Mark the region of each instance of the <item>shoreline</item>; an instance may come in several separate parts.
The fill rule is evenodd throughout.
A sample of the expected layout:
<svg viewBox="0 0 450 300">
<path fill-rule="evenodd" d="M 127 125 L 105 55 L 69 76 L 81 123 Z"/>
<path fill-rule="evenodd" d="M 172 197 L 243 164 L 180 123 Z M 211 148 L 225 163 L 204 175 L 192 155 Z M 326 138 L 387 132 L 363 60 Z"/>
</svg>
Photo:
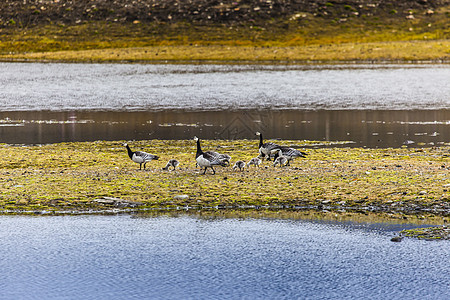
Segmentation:
<svg viewBox="0 0 450 300">
<path fill-rule="evenodd" d="M 310 65 L 333 64 L 430 64 L 450 64 L 450 40 L 435 40 L 433 41 L 410 41 L 388 42 L 329 44 L 308 45 L 302 46 L 238 46 L 216 45 L 191 45 L 154 46 L 136 47 L 111 48 L 84 50 L 74 50 L 35 52 L 0 52 L 0 62 L 56 62 L 79 63 L 128 63 L 151 64 L 265 64 L 287 65 L 300 64 Z"/>
<path fill-rule="evenodd" d="M 0 63 L 35 63 L 50 64 L 54 63 L 67 64 L 133 64 L 166 65 L 266 65 L 283 66 L 281 65 L 292 66 L 296 65 L 313 66 L 320 66 L 324 65 L 341 66 L 339 65 L 347 66 L 370 65 L 381 65 L 379 66 L 388 65 L 445 65 L 450 64 L 450 59 L 442 60 L 443 59 L 429 60 L 356 60 L 346 61 L 342 60 L 324 61 L 299 60 L 285 61 L 278 61 L 274 60 L 270 61 L 238 60 L 222 61 L 224 60 L 154 60 L 150 61 L 146 60 L 129 60 L 117 61 L 113 60 L 109 61 L 89 61 L 67 60 L 49 60 L 18 58 L 0 58 Z"/>
</svg>

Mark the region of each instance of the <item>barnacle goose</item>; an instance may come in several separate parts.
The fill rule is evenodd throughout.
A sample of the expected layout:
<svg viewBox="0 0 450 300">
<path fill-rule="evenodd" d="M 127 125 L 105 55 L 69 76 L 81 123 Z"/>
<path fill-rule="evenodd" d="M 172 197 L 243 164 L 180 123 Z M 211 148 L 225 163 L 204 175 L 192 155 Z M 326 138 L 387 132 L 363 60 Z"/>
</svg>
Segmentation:
<svg viewBox="0 0 450 300">
<path fill-rule="evenodd" d="M 258 157 L 254 157 L 256 158 L 252 158 L 247 164 L 247 168 L 248 167 L 251 165 L 255 165 L 256 167 L 260 167 L 259 166 L 261 163 L 261 159 L 258 158 Z"/>
<path fill-rule="evenodd" d="M 175 159 L 170 159 L 166 165 L 166 166 L 161 169 L 165 170 L 169 170 L 169 167 L 173 167 L 173 169 L 174 171 L 179 164 L 179 161 Z"/>
<path fill-rule="evenodd" d="M 245 167 L 245 162 L 241 160 L 238 161 L 237 160 L 234 166 L 233 165 L 233 170 L 236 170 L 238 168 L 242 171 Z"/>
<path fill-rule="evenodd" d="M 140 165 L 140 171 L 142 167 L 142 164 L 144 164 L 144 169 L 145 171 L 146 163 L 152 160 L 158 160 L 159 158 L 158 156 L 154 155 L 141 151 L 136 151 L 134 152 L 132 151 L 127 143 L 124 143 L 123 146 L 125 146 L 127 148 L 128 154 L 130 158 L 133 162 L 141 164 Z"/>
<path fill-rule="evenodd" d="M 257 134 L 260 138 L 259 147 L 259 153 L 260 153 L 259 157 L 264 158 L 265 156 L 267 160 L 270 160 L 270 156 L 271 152 L 282 147 L 277 144 L 270 142 L 263 143 L 263 138 L 261 133 L 260 132 L 256 132 L 256 136 Z"/>
<path fill-rule="evenodd" d="M 221 154 L 217 152 L 213 151 L 208 151 L 211 155 L 222 161 L 228 166 L 230 165 L 231 156 L 227 154 Z M 196 164 L 196 167 L 198 167 L 198 161 Z"/>
<path fill-rule="evenodd" d="M 213 166 L 218 165 L 223 166 L 227 166 L 227 162 L 223 160 L 219 159 L 219 158 L 217 154 L 221 155 L 220 154 L 216 152 L 210 151 L 203 152 L 201 149 L 200 143 L 200 139 L 199 138 L 195 136 L 194 139 L 197 143 L 197 147 L 196 158 L 197 163 L 200 168 L 205 168 L 203 174 L 205 174 L 208 167 L 212 168 L 213 174 L 215 174 L 215 170 L 214 170 Z"/>
<path fill-rule="evenodd" d="M 289 166 L 290 165 L 290 161 L 298 157 L 306 158 L 307 153 L 299 151 L 299 150 L 290 147 L 282 146 L 278 149 L 271 152 L 275 154 L 274 159 L 274 161 L 277 157 L 282 156 L 286 157 L 287 161 L 287 164 L 285 165 Z"/>
</svg>

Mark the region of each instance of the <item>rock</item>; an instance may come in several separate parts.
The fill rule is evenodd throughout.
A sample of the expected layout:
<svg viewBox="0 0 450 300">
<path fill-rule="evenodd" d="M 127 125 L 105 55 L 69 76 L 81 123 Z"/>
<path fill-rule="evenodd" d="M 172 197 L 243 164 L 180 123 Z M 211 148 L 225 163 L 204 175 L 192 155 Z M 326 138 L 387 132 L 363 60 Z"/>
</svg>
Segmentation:
<svg viewBox="0 0 450 300">
<path fill-rule="evenodd" d="M 399 236 L 397 236 L 390 239 L 392 240 L 390 241 L 395 242 L 401 242 L 403 238 Z"/>
<path fill-rule="evenodd" d="M 189 196 L 187 195 L 178 195 L 174 196 L 174 199 L 177 200 L 185 200 L 189 199 Z"/>
<path fill-rule="evenodd" d="M 102 204 L 111 205 L 115 203 L 117 201 L 121 201 L 121 199 L 117 198 L 107 197 L 103 197 L 101 198 L 95 199 L 92 201 Z"/>
<path fill-rule="evenodd" d="M 134 207 L 139 206 L 144 204 L 140 202 L 131 201 L 118 198 L 110 197 L 103 197 L 101 198 L 95 199 L 92 201 L 105 205 L 112 205 L 116 207 L 122 208 L 129 207 Z"/>
</svg>

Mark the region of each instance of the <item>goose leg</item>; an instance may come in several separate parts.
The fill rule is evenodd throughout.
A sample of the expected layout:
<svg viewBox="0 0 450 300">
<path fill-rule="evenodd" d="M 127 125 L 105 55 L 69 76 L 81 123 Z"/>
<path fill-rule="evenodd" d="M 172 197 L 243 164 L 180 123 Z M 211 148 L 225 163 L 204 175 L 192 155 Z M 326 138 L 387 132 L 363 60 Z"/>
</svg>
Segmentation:
<svg viewBox="0 0 450 300">
<path fill-rule="evenodd" d="M 215 174 L 215 171 L 213 167 L 212 166 L 210 167 L 213 171 L 213 174 Z"/>
<path fill-rule="evenodd" d="M 140 171 L 142 167 L 142 163 L 140 163 L 140 169 L 139 169 Z"/>
<path fill-rule="evenodd" d="M 203 173 L 201 174 L 206 174 L 207 167 L 205 167 L 205 169 Z"/>
<path fill-rule="evenodd" d="M 146 167 L 146 161 L 144 164 L 144 171 Z"/>
</svg>

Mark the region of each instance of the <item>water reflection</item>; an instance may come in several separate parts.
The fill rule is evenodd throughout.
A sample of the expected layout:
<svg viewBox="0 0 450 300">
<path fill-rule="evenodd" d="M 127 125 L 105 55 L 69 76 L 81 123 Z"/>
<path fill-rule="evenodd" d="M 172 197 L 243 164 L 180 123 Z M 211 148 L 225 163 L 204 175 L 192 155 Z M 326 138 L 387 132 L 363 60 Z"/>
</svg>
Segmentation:
<svg viewBox="0 0 450 300">
<path fill-rule="evenodd" d="M 25 144 L 48 143 L 74 141 L 118 140 L 167 139 L 189 139 L 196 134 L 205 139 L 255 139 L 255 131 L 264 132 L 264 138 L 329 141 L 352 141 L 351 146 L 365 147 L 399 147 L 406 144 L 410 146 L 432 146 L 448 142 L 446 137 L 450 135 L 450 110 L 376 111 L 347 110 L 337 111 L 259 110 L 197 112 L 175 110 L 171 111 L 145 112 L 127 112 L 69 111 L 63 112 L 43 111 L 21 112 L 0 112 L 0 142 Z"/>
<path fill-rule="evenodd" d="M 203 219 L 188 217 L 131 218 L 124 216 L 21 217 L 0 216 L 0 243 L 2 279 L 0 283 L 3 299 L 300 299 L 449 299 L 448 279 L 450 247 L 444 242 L 429 242 L 410 239 L 394 244 L 390 240 L 398 228 L 379 224 L 376 228 L 360 224 L 288 220 L 240 219 Z"/>
</svg>

